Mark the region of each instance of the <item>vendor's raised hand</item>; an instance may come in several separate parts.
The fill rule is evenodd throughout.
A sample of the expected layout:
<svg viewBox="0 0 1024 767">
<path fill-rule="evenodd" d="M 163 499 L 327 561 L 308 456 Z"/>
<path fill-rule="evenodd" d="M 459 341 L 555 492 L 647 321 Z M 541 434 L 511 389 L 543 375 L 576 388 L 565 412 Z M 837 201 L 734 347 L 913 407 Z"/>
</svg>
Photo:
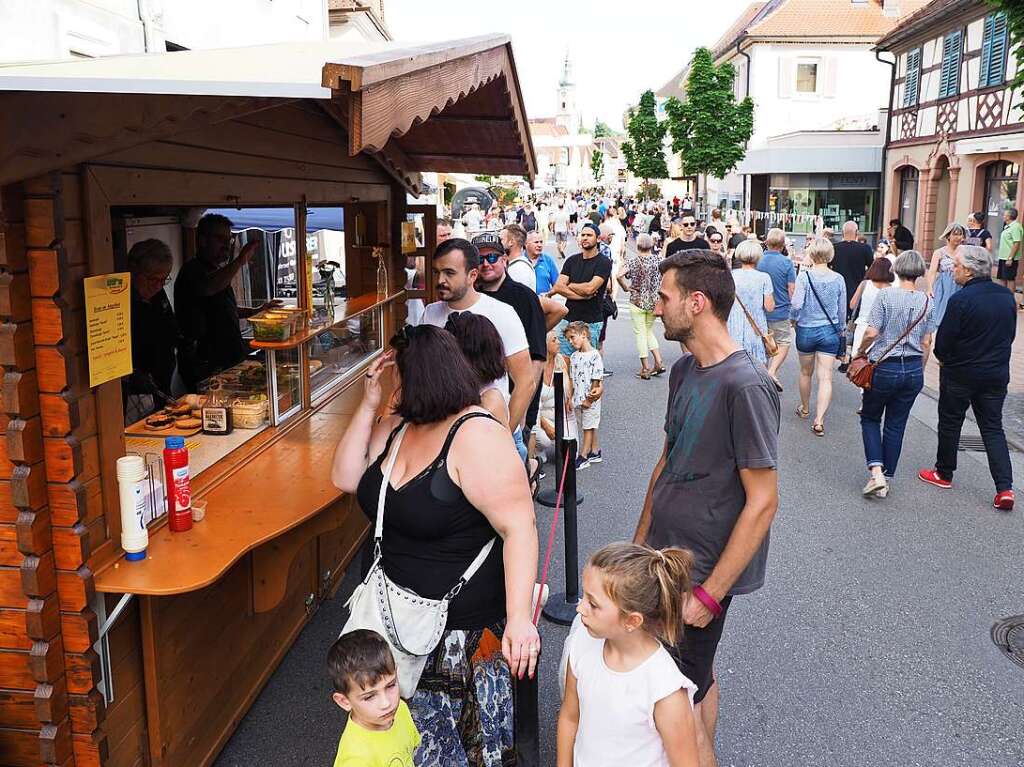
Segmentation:
<svg viewBox="0 0 1024 767">
<path fill-rule="evenodd" d="M 238 259 L 243 265 L 247 263 L 255 253 L 262 243 L 262 239 L 258 237 L 254 237 L 247 242 L 242 248 L 239 254 Z"/>
</svg>

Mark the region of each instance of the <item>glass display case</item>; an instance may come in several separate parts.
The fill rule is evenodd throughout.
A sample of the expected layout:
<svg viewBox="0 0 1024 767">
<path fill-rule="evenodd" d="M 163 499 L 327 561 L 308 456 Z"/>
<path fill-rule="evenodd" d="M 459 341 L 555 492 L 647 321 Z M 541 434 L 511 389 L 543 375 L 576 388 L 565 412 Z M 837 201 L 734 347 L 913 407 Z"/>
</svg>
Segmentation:
<svg viewBox="0 0 1024 767">
<path fill-rule="evenodd" d="M 379 351 L 382 347 L 381 328 L 381 311 L 378 307 L 328 326 L 306 343 L 306 352 L 310 374 L 311 399 L 316 400 L 342 380 L 371 355 Z"/>
</svg>

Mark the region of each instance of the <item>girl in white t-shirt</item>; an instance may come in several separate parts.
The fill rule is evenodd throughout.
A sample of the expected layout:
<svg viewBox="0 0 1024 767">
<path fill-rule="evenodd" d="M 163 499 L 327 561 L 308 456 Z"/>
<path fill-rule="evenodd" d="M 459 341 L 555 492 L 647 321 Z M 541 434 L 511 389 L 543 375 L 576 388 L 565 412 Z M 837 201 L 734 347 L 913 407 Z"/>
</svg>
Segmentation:
<svg viewBox="0 0 1024 767">
<path fill-rule="evenodd" d="M 697 686 L 681 673 L 663 643 L 675 644 L 682 629 L 683 610 L 690 591 L 691 554 L 677 547 L 660 550 L 629 543 L 614 543 L 593 554 L 582 575 L 583 595 L 578 611 L 582 627 L 569 634 L 564 698 L 557 725 L 557 767 L 602 767 L 608 765 L 628 765 L 632 767 L 697 767 L 699 761 L 692 701 Z"/>
</svg>

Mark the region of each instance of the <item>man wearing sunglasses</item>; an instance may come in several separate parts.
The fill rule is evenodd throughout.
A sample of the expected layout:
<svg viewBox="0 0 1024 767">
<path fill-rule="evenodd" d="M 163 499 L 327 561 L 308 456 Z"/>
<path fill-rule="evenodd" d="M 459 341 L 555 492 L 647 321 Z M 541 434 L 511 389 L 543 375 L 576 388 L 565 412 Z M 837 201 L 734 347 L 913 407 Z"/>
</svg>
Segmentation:
<svg viewBox="0 0 1024 767">
<path fill-rule="evenodd" d="M 666 248 L 664 256 L 667 258 L 677 252 L 685 250 L 711 250 L 710 245 L 704 238 L 697 235 L 697 222 L 692 213 L 686 213 L 683 217 L 681 224 L 683 232 L 681 236 L 670 243 Z"/>
</svg>

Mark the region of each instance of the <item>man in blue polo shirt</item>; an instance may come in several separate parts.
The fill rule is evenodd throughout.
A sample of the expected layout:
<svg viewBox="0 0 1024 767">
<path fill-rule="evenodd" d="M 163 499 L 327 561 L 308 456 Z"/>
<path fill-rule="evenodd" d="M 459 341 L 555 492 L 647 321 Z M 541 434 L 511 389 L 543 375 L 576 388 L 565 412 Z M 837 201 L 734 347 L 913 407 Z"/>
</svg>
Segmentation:
<svg viewBox="0 0 1024 767">
<path fill-rule="evenodd" d="M 765 316 L 779 348 L 778 354 L 769 360 L 768 371 L 777 390 L 782 393 L 783 388 L 778 378 L 778 371 L 787 355 L 791 344 L 792 328 L 789 317 L 791 299 L 795 289 L 796 273 L 791 259 L 780 252 L 785 245 L 785 232 L 778 228 L 773 228 L 767 233 L 766 242 L 767 250 L 757 266 L 758 270 L 769 275 L 772 281 L 775 304 L 775 309 Z"/>
</svg>

